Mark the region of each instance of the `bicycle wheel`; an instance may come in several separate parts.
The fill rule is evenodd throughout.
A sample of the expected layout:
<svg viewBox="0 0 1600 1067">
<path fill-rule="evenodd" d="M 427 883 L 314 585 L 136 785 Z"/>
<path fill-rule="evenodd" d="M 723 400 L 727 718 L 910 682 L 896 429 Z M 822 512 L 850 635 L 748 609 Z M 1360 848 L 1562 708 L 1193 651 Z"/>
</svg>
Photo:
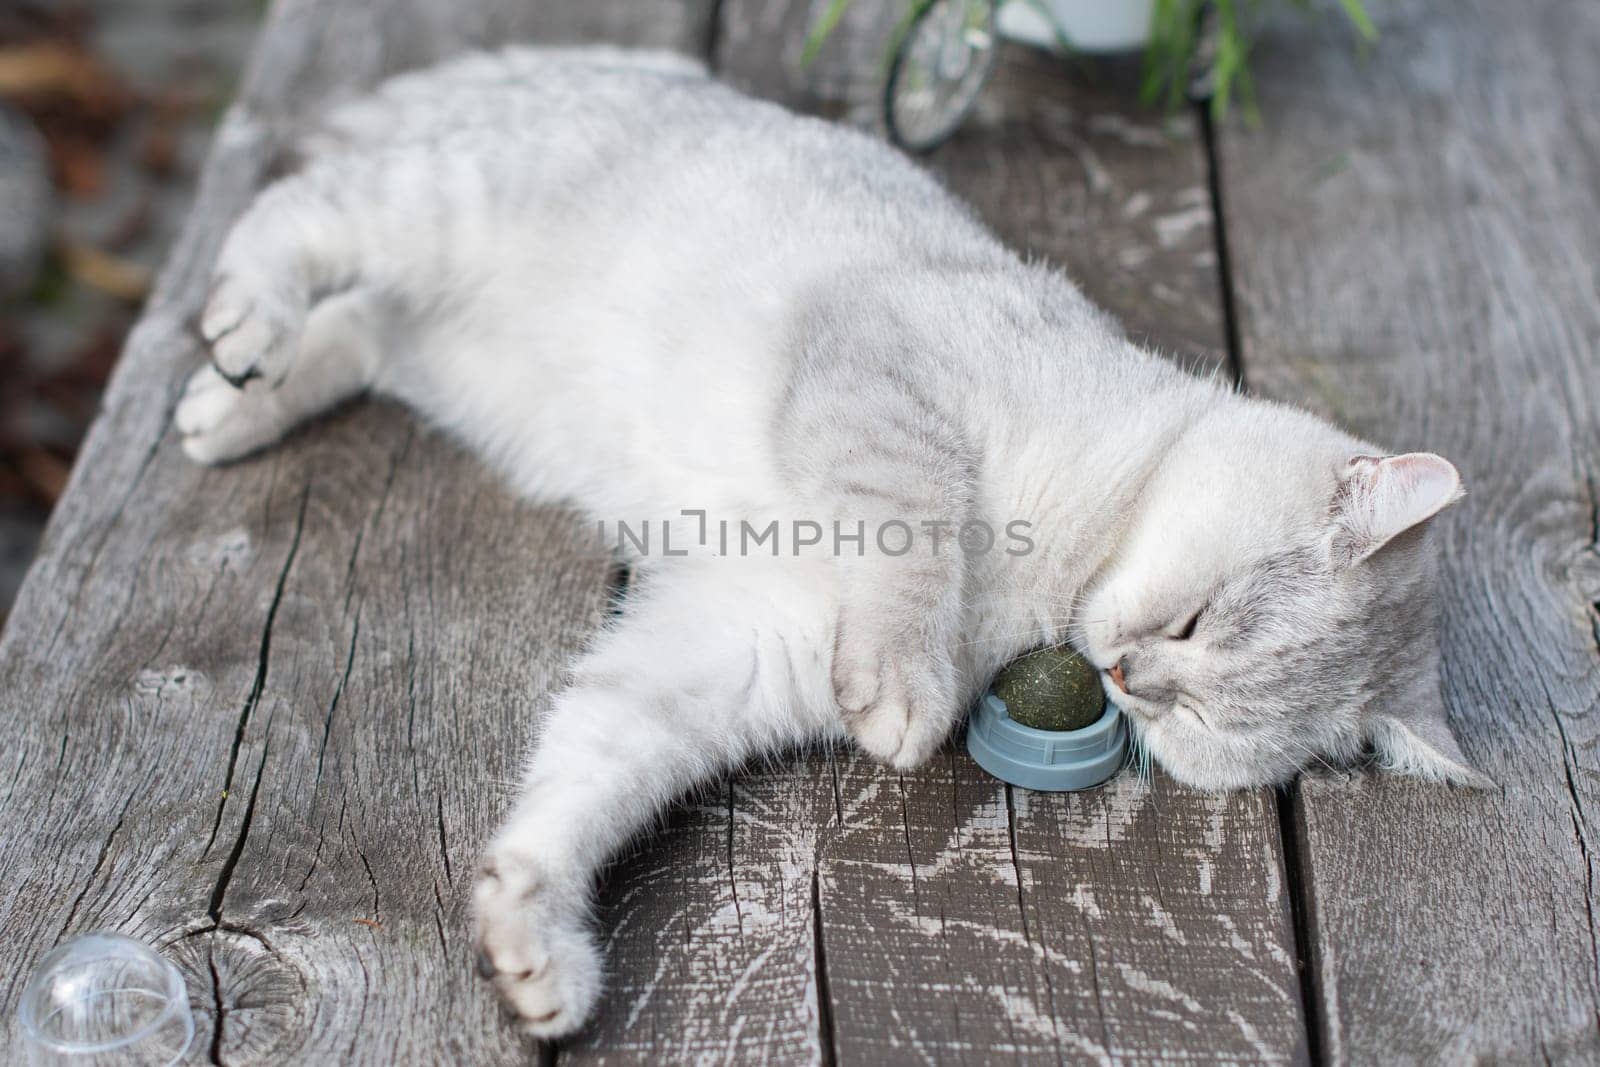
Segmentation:
<svg viewBox="0 0 1600 1067">
<path fill-rule="evenodd" d="M 964 121 L 997 63 L 998 55 L 994 0 L 930 0 L 913 17 L 895 53 L 885 87 L 884 116 L 890 139 L 906 151 L 925 153 L 947 140 Z"/>
</svg>

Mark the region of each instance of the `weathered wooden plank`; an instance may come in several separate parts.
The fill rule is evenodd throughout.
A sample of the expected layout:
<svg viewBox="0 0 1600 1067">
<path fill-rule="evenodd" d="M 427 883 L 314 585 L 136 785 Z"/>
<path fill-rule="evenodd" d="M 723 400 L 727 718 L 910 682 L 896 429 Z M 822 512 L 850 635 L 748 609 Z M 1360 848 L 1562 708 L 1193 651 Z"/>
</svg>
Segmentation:
<svg viewBox="0 0 1600 1067">
<path fill-rule="evenodd" d="M 1493 795 L 1457 792 L 1378 777 L 1307 776 L 1296 803 L 1311 910 L 1321 1043 L 1329 1059 L 1344 1062 L 1593 1061 L 1600 1053 L 1600 998 L 1593 903 L 1600 705 L 1599 606 L 1600 350 L 1600 130 L 1589 102 L 1600 96 L 1600 8 L 1548 0 L 1525 4 L 1404 0 L 1373 7 L 1383 36 L 1373 55 L 1360 57 L 1315 26 L 1289 19 L 1255 50 L 1264 116 L 1260 129 L 1227 128 L 1220 145 L 1246 377 L 1259 391 L 1311 404 L 1392 447 L 1437 449 L 1461 467 L 1469 495 L 1439 523 L 1445 563 L 1443 641 L 1447 705 L 1466 752 L 1504 787 Z"/>
<path fill-rule="evenodd" d="M 839 787 L 843 815 L 837 835 L 827 843 L 819 866 L 819 901 L 835 1042 L 841 1063 L 868 1063 L 925 1060 L 983 1061 L 1001 1058 L 1054 1056 L 1056 1047 L 1051 997 L 1052 967 L 1027 934 L 1010 836 L 1007 790 L 954 748 L 914 774 L 896 776 L 860 759 L 840 766 Z M 1076 961 L 1058 960 L 1065 969 L 1076 969 Z"/>
<path fill-rule="evenodd" d="M 336 1056 L 381 1061 L 520 1061 L 526 1052 L 497 1020 L 491 997 L 471 972 L 464 901 L 478 851 L 507 802 L 540 700 L 603 608 L 606 562 L 577 550 L 572 528 L 560 515 L 516 506 L 472 459 L 425 436 L 414 440 L 403 416 L 392 412 L 355 412 L 269 458 L 276 484 L 303 485 L 298 548 L 281 581 L 253 701 L 246 690 L 227 694 L 224 707 L 246 705 L 230 797 L 243 800 L 245 814 L 210 909 L 221 930 L 201 939 L 226 1007 L 220 1048 L 228 1060 L 269 1062 Z M 450 1020 L 449 1027 L 417 1026 L 417 1013 Z"/>
<path fill-rule="evenodd" d="M 474 462 L 393 410 L 363 408 L 306 431 L 283 449 L 225 471 L 203 471 L 184 462 L 166 428 L 180 382 L 201 357 L 186 324 L 199 306 L 216 246 L 278 155 L 293 117 L 404 65 L 519 36 L 580 37 L 603 31 L 625 41 L 704 48 L 709 4 L 591 4 L 558 9 L 491 0 L 467 5 L 290 0 L 273 8 L 238 103 L 225 118 L 190 222 L 133 337 L 0 646 L 0 740 L 11 766 L 0 802 L 1 934 L 8 1010 L 34 961 L 59 937 L 107 926 L 163 943 L 185 969 L 201 1025 L 201 1053 L 223 1062 L 522 1062 L 531 1051 L 496 1021 L 490 993 L 471 976 L 464 910 L 471 867 L 484 837 L 505 807 L 541 696 L 604 605 L 607 563 L 586 551 L 565 513 L 517 504 Z"/>
<path fill-rule="evenodd" d="M 840 776 L 845 815 L 840 831 L 824 844 L 820 866 L 822 918 L 835 1039 L 843 1062 L 941 1058 L 982 1061 L 1008 1056 L 1078 1062 L 1286 1061 L 1302 1056 L 1303 1034 L 1272 797 L 1262 793 L 1200 800 L 1159 777 L 1152 786 L 1127 776 L 1089 794 L 1065 796 L 1009 790 L 988 777 L 959 750 L 916 775 L 890 776 L 861 765 Z"/>
<path fill-rule="evenodd" d="M 1057 957 L 1080 961 L 1092 999 L 1052 998 L 1064 1059 L 1167 1062 L 1280 1062 L 1305 1058 L 1305 1038 L 1274 798 L 1267 790 L 1200 799 L 1160 775 L 1147 785 L 1126 777 L 1100 791 L 1080 796 L 1046 796 L 1015 789 L 1015 843 L 1030 935 L 1053 964 Z"/>
<path fill-rule="evenodd" d="M 838 799 L 837 826 L 818 840 L 816 880 L 832 1050 L 841 1062 L 1026 1059 L 1181 1061 L 1185 1056 L 1267 1062 L 1303 1059 L 1305 1044 L 1274 798 L 1266 791 L 1229 799 L 1197 797 L 1161 780 L 1152 789 L 1128 779 L 1082 798 L 1010 792 L 955 749 L 916 774 L 896 776 L 854 759 L 839 760 L 837 783 L 819 759 L 791 773 L 798 795 Z M 968 125 L 927 163 L 1014 246 L 1060 263 L 1138 336 L 1205 369 L 1223 364 L 1225 346 L 1203 144 L 1188 117 L 1166 123 L 1133 107 L 1126 64 L 1073 73 L 1047 57 L 1012 48 Z M 898 5 L 858 3 L 812 68 L 800 68 L 797 38 L 821 6 L 726 0 L 718 40 L 719 68 L 734 84 L 788 102 L 871 123 L 878 92 L 876 56 Z M 811 887 L 804 870 L 793 873 L 786 897 L 799 901 Z M 797 977 L 817 964 L 793 952 L 768 967 L 796 959 Z"/>
<path fill-rule="evenodd" d="M 601 919 L 607 934 L 609 990 L 594 1025 L 561 1047 L 561 1063 L 817 1063 L 824 1057 L 816 980 L 812 881 L 819 841 L 829 833 L 834 814 L 832 793 L 819 791 L 809 763 L 749 770 L 674 811 L 664 831 L 616 866 L 602 893 Z"/>
</svg>

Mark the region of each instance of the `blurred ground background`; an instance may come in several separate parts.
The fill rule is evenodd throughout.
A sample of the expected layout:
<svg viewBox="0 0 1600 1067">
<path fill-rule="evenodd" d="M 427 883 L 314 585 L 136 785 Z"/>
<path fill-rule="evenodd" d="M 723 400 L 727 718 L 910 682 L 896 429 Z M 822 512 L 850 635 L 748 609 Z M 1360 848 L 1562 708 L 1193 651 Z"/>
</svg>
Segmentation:
<svg viewBox="0 0 1600 1067">
<path fill-rule="evenodd" d="M 76 3 L 0 0 L 0 627 L 5 618 L 81 440 L 98 407 L 100 392 L 152 278 L 181 224 L 212 129 L 239 75 L 265 0 L 86 0 Z"/>
</svg>

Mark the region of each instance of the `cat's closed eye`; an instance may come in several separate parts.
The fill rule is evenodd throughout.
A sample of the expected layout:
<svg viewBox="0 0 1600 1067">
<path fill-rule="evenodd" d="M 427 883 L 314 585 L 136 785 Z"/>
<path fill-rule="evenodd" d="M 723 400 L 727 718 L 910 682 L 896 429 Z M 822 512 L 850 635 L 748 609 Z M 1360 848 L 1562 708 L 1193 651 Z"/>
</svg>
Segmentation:
<svg viewBox="0 0 1600 1067">
<path fill-rule="evenodd" d="M 1174 640 L 1183 641 L 1190 639 L 1193 635 L 1204 611 L 1204 607 L 1192 613 L 1176 630 L 1168 634 L 1169 638 Z"/>
</svg>

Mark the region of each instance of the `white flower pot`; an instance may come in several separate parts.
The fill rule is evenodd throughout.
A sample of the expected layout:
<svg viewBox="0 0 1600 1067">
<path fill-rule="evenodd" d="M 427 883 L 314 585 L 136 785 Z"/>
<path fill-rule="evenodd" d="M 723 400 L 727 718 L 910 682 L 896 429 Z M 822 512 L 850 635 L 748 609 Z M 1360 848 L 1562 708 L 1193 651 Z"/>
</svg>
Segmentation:
<svg viewBox="0 0 1600 1067">
<path fill-rule="evenodd" d="M 1053 49 L 1061 48 L 1060 36 L 1064 36 L 1075 53 L 1111 53 L 1143 49 L 1150 37 L 1155 0 L 1005 0 L 997 14 L 997 27 L 1002 36 L 1031 45 Z"/>
</svg>

